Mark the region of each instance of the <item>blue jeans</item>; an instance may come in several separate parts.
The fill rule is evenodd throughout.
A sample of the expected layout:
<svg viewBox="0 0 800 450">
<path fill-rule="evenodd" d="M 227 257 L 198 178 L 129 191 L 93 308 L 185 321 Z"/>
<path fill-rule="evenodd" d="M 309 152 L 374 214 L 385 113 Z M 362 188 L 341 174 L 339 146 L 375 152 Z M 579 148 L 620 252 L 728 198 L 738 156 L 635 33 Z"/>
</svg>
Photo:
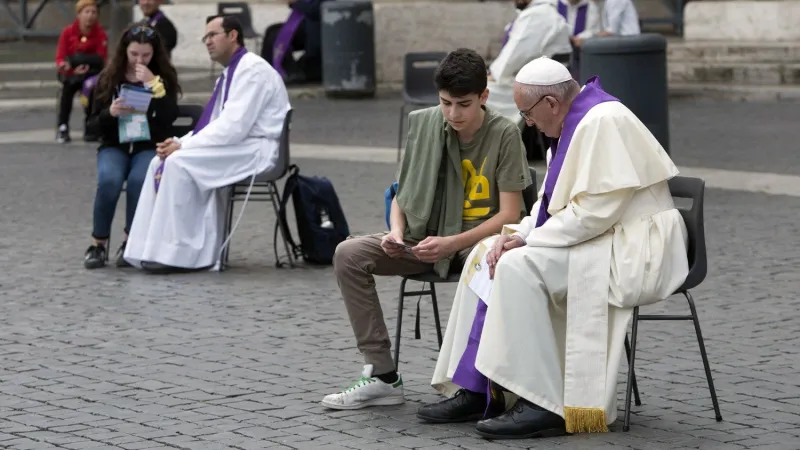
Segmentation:
<svg viewBox="0 0 800 450">
<path fill-rule="evenodd" d="M 126 220 L 125 233 L 129 232 L 134 217 L 140 194 L 150 162 L 156 155 L 155 150 L 140 151 L 133 155 L 129 154 L 127 148 L 123 149 L 115 147 L 104 147 L 97 152 L 97 165 L 98 183 L 94 206 L 93 230 L 92 237 L 100 240 L 109 238 L 116 206 L 125 181 L 127 180 Z"/>
</svg>

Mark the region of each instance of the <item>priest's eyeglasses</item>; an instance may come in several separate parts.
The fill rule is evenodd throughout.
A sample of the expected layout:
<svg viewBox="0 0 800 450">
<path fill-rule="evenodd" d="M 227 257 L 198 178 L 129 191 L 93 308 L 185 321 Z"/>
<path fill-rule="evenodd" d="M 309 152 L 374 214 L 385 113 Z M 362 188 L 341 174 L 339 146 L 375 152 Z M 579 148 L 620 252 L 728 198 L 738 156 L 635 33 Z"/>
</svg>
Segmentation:
<svg viewBox="0 0 800 450">
<path fill-rule="evenodd" d="M 528 115 L 544 98 L 548 96 L 547 95 L 540 97 L 540 99 L 529 108 L 525 111 L 519 111 L 520 116 L 526 121 L 531 121 L 533 120 L 528 117 Z"/>
</svg>

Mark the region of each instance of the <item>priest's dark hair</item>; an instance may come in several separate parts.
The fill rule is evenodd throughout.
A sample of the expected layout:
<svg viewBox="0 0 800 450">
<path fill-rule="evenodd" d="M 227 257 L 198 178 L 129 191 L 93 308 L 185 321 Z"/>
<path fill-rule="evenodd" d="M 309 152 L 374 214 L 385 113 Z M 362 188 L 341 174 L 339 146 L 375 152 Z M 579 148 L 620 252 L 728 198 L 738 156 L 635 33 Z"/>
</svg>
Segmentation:
<svg viewBox="0 0 800 450">
<path fill-rule="evenodd" d="M 227 15 L 222 14 L 218 15 L 208 16 L 206 20 L 206 24 L 217 18 L 222 18 L 222 27 L 226 34 L 230 33 L 232 31 L 237 31 L 237 44 L 243 47 L 245 44 L 244 39 L 244 35 L 242 26 L 240 22 L 236 17 L 232 15 Z"/>
<path fill-rule="evenodd" d="M 449 53 L 440 63 L 434 74 L 434 82 L 438 91 L 444 91 L 455 97 L 462 97 L 471 94 L 481 95 L 487 89 L 487 69 L 484 59 L 474 49 L 460 48 Z"/>
</svg>

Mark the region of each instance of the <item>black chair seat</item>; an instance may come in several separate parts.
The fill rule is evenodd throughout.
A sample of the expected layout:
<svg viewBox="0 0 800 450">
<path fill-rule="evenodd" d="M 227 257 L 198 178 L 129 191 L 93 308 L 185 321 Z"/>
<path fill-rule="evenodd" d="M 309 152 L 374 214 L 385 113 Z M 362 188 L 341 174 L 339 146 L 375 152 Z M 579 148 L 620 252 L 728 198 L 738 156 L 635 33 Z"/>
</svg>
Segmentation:
<svg viewBox="0 0 800 450">
<path fill-rule="evenodd" d="M 446 279 L 441 278 L 440 276 L 433 272 L 424 273 L 405 277 L 407 279 L 413 281 L 427 283 L 449 283 L 458 282 L 460 278 L 460 273 L 453 273 L 449 275 Z"/>
</svg>

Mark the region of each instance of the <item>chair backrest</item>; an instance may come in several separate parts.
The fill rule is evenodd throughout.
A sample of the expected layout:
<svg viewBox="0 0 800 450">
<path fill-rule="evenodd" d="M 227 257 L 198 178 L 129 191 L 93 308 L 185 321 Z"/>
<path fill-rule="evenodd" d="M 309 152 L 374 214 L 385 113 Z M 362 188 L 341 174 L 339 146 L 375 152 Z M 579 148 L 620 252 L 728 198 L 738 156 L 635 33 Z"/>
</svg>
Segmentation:
<svg viewBox="0 0 800 450">
<path fill-rule="evenodd" d="M 685 282 L 678 291 L 682 292 L 694 288 L 703 281 L 707 273 L 707 259 L 704 228 L 704 195 L 705 181 L 700 178 L 677 176 L 668 181 L 671 193 L 674 198 L 691 199 L 693 204 L 688 208 L 677 206 L 683 218 L 687 228 L 689 241 L 688 250 L 689 273 Z"/>
<path fill-rule="evenodd" d="M 274 181 L 283 177 L 288 171 L 290 164 L 290 139 L 291 123 L 293 110 L 289 108 L 284 119 L 283 126 L 279 143 L 278 156 L 275 166 L 271 170 L 262 173 L 256 176 L 255 181 L 260 182 Z"/>
<path fill-rule="evenodd" d="M 530 213 L 537 199 L 537 184 L 536 171 L 534 167 L 529 167 L 532 184 L 525 189 L 522 194 L 525 208 L 526 212 Z"/>
<path fill-rule="evenodd" d="M 404 93 L 411 97 L 435 96 L 438 95 L 434 82 L 434 74 L 441 61 L 447 56 L 447 52 L 418 52 L 414 53 L 407 53 L 404 57 L 404 77 L 403 81 Z"/>
<path fill-rule="evenodd" d="M 193 104 L 178 104 L 178 116 L 172 126 L 173 130 L 173 134 L 177 137 L 181 137 L 192 131 L 202 115 L 204 109 L 202 106 Z"/>
<path fill-rule="evenodd" d="M 250 38 L 255 36 L 255 31 L 252 24 L 252 16 L 251 11 L 247 2 L 219 2 L 217 5 L 217 11 L 218 15 L 224 15 L 235 16 L 239 21 L 242 26 L 243 32 L 245 38 Z"/>
</svg>

